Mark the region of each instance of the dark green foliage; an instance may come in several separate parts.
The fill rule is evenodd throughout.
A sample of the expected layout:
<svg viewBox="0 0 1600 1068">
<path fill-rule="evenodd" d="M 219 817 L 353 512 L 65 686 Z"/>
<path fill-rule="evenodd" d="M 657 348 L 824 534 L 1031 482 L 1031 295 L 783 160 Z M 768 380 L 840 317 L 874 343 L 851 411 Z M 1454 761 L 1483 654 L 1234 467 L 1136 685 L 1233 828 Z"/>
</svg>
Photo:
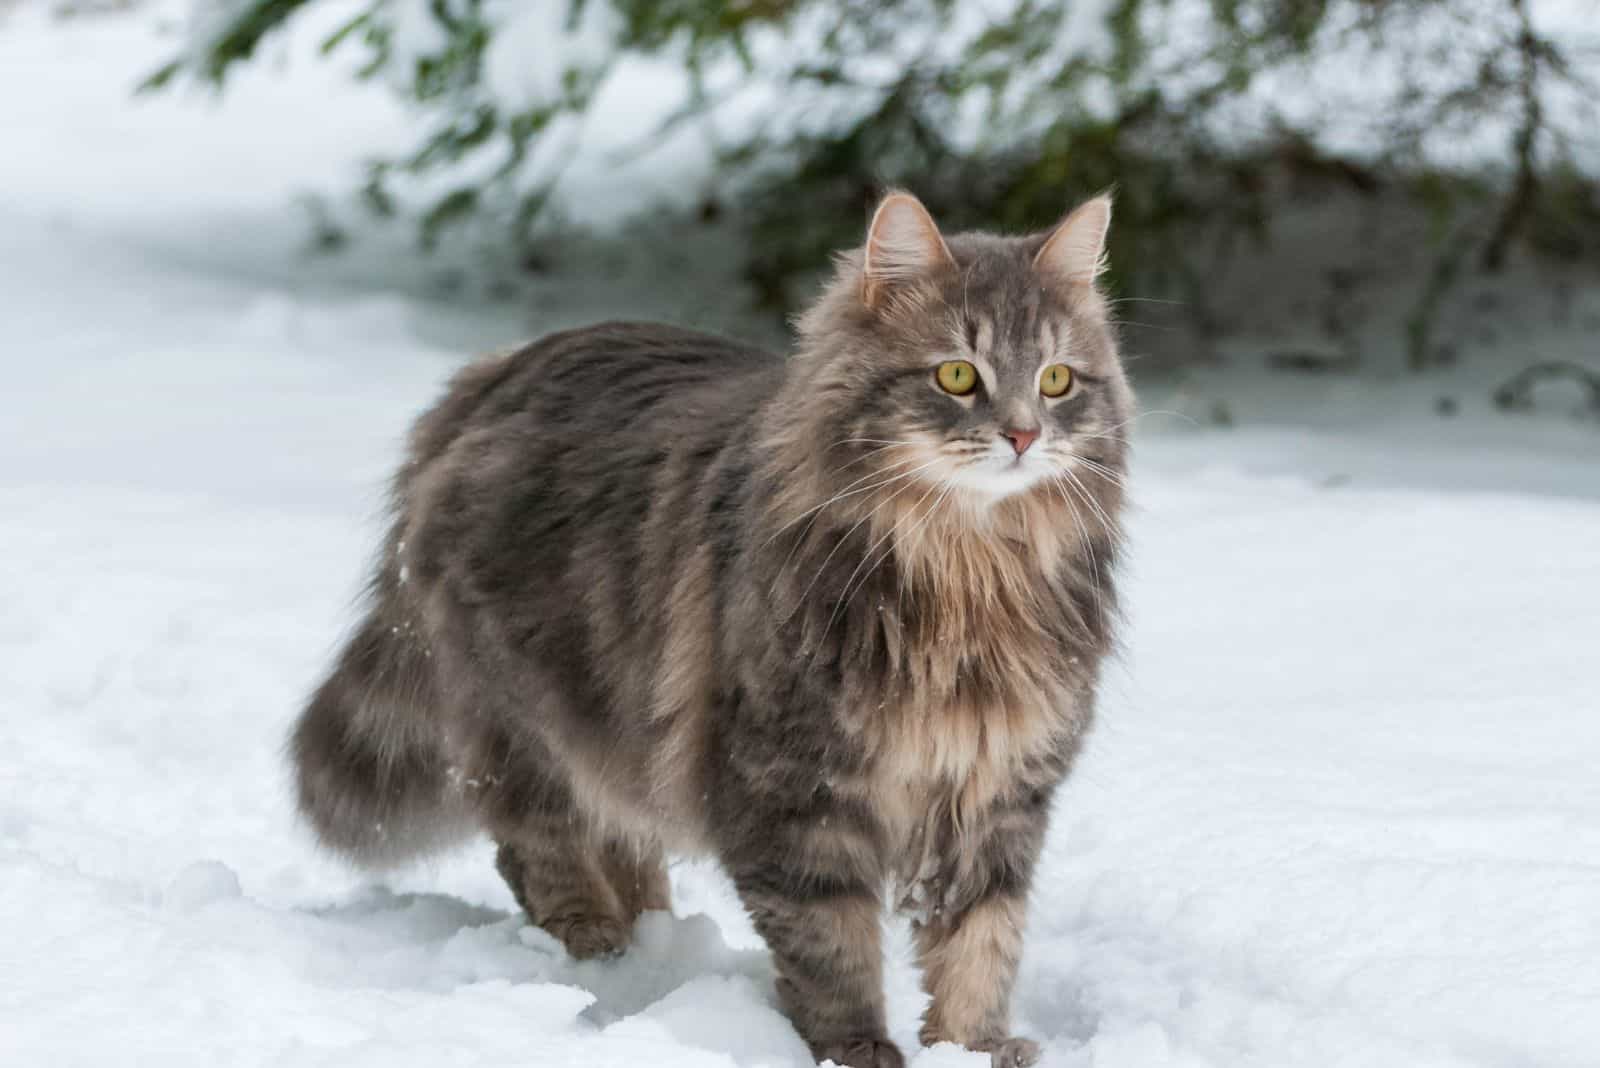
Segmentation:
<svg viewBox="0 0 1600 1068">
<path fill-rule="evenodd" d="M 232 65 L 251 58 L 261 40 L 312 0 L 257 0 L 239 11 L 208 44 L 204 50 L 186 60 L 176 60 L 161 67 L 142 84 L 146 88 L 160 88 L 188 66 L 200 77 L 219 83 Z"/>
<path fill-rule="evenodd" d="M 1565 257 L 1594 256 L 1600 209 L 1593 175 L 1575 163 L 1572 132 L 1557 127 L 1545 103 L 1548 93 L 1592 94 L 1581 49 L 1594 43 L 1543 38 L 1521 0 L 1110 0 L 1093 17 L 1076 16 L 1075 34 L 1100 37 L 1094 47 L 1060 48 L 1062 29 L 1082 0 L 1016 0 L 1007 12 L 974 26 L 975 8 L 949 0 L 572 0 L 566 24 L 576 26 L 592 4 L 610 9 L 610 58 L 569 69 L 550 98 L 520 109 L 493 97 L 484 84 L 484 56 L 508 7 L 493 0 L 431 0 L 444 45 L 429 55 L 406 58 L 395 49 L 392 3 L 375 0 L 328 39 L 325 50 L 360 49 L 364 78 L 380 73 L 404 87 L 427 124 L 410 154 L 369 163 L 361 197 L 375 212 L 415 214 L 426 247 L 452 225 L 488 218 L 511 243 L 530 244 L 554 177 L 530 181 L 524 170 L 552 123 L 585 110 L 610 60 L 642 53 L 669 53 L 685 66 L 692 92 L 667 129 L 716 107 L 706 74 L 787 79 L 793 111 L 720 147 L 719 204 L 749 235 L 748 275 L 764 304 L 789 310 L 801 294 L 795 283 L 824 265 L 828 251 L 855 242 L 872 201 L 889 185 L 911 187 L 950 226 L 1040 227 L 1055 221 L 1076 200 L 1111 186 L 1118 192 L 1112 263 L 1135 274 L 1113 284 L 1181 296 L 1204 327 L 1206 254 L 1269 236 L 1274 211 L 1287 197 L 1337 187 L 1410 198 L 1432 222 L 1437 258 L 1410 326 L 1413 360 L 1423 364 L 1438 306 L 1469 262 L 1496 270 L 1513 242 Z M 1393 60 L 1402 84 L 1370 123 L 1367 150 L 1332 152 L 1315 118 L 1291 119 L 1253 90 L 1266 76 L 1289 77 L 1331 52 Z M 157 86 L 184 69 L 217 83 L 308 0 L 254 0 L 191 55 L 151 76 Z M 1505 162 L 1466 173 L 1438 166 L 1430 146 L 1487 124 L 1507 129 Z M 760 46 L 789 33 L 803 57 L 773 71 Z M 500 161 L 468 182 L 455 179 L 455 165 L 476 157 Z M 788 122 L 800 113 L 832 115 L 827 124 Z"/>
</svg>

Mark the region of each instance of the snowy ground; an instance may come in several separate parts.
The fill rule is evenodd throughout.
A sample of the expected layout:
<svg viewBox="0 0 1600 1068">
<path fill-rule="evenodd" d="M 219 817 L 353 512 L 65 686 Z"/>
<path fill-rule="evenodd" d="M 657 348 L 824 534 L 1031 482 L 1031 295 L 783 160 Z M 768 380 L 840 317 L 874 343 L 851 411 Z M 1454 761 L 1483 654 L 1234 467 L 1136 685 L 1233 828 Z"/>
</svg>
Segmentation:
<svg viewBox="0 0 1600 1068">
<path fill-rule="evenodd" d="M 700 864 L 675 870 L 676 917 L 649 917 L 622 961 L 577 965 L 517 917 L 481 846 L 379 886 L 319 857 L 291 814 L 280 755 L 285 728 L 336 642 L 376 528 L 380 488 L 406 421 L 468 352 L 579 319 L 634 310 L 597 278 L 551 282 L 526 311 L 425 298 L 422 275 L 380 243 L 338 263 L 304 263 L 291 193 L 306 183 L 338 184 L 353 154 L 404 133 L 383 97 L 330 97 L 314 72 L 248 79 L 223 111 L 174 99 L 129 108 L 122 92 L 161 50 L 120 23 L 63 36 L 27 20 L 0 24 L 0 309 L 0 1065 L 805 1065 L 805 1049 L 774 1007 L 767 959 L 718 873 Z M 1223 395 L 1240 425 L 1227 431 L 1155 414 L 1141 422 L 1126 658 L 1111 671 L 1100 729 L 1055 816 L 1017 1001 L 1018 1029 L 1045 1040 L 1045 1065 L 1119 1068 L 1373 1065 L 1547 1068 L 1600 1064 L 1600 709 L 1593 657 L 1600 630 L 1600 431 L 1558 414 L 1501 418 L 1472 403 L 1449 423 L 1423 415 L 1441 384 L 1286 383 L 1224 376 L 1146 399 L 1202 414 Z M 911 1049 L 919 999 L 898 930 L 891 973 L 893 1033 Z M 947 1047 L 917 1054 L 916 1068 L 978 1067 L 984 1059 Z M 1544 339 L 1575 352 L 1576 334 Z"/>
</svg>

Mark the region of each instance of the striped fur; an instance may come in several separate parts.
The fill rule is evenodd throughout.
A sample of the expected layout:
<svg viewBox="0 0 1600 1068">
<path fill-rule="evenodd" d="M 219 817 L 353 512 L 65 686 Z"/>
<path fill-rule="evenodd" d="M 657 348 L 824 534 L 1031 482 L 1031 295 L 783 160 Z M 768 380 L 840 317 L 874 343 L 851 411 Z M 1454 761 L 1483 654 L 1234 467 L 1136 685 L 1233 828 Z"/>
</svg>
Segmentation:
<svg viewBox="0 0 1600 1068">
<path fill-rule="evenodd" d="M 1100 664 L 1112 647 L 1122 484 L 1132 402 L 1093 275 L 1059 259 L 1099 255 L 1103 207 L 1071 217 L 1050 237 L 941 236 L 918 204 L 902 195 L 866 248 L 842 258 L 836 278 L 801 322 L 798 351 L 786 359 L 703 334 L 659 325 L 609 324 L 561 334 L 466 368 L 416 428 L 394 492 L 395 523 L 375 573 L 369 615 L 303 714 L 292 742 L 302 810 L 325 844 L 368 866 L 393 864 L 481 827 L 499 842 L 498 867 L 528 916 L 581 957 L 620 952 L 641 909 L 668 908 L 667 853 L 704 852 L 721 859 L 775 958 L 778 999 L 818 1057 L 861 1068 L 892 1068 L 904 1062 L 885 1032 L 878 922 L 889 905 L 911 913 L 931 1001 L 922 1037 L 990 1051 L 997 1064 L 1026 1064 L 1034 1047 L 1009 1035 L 1008 1008 L 1032 875 L 1051 805 L 1090 724 Z M 1049 476 L 1009 495 L 968 491 L 975 457 L 992 456 L 1002 429 L 1036 425 Z M 933 365 L 967 358 L 983 371 L 984 389 L 959 399 L 937 389 Z M 1058 402 L 1040 396 L 1039 366 L 1067 361 L 1080 385 Z"/>
</svg>

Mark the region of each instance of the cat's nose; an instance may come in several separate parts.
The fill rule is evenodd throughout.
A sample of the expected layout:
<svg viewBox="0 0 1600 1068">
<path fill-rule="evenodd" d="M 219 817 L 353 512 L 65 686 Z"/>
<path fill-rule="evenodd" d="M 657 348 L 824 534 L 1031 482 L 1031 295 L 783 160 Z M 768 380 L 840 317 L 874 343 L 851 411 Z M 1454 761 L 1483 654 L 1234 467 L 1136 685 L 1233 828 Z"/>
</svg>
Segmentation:
<svg viewBox="0 0 1600 1068">
<path fill-rule="evenodd" d="M 1039 436 L 1039 432 L 1035 430 L 1019 429 L 1006 429 L 1001 432 L 1003 437 L 1009 440 L 1017 456 L 1022 456 Z"/>
</svg>

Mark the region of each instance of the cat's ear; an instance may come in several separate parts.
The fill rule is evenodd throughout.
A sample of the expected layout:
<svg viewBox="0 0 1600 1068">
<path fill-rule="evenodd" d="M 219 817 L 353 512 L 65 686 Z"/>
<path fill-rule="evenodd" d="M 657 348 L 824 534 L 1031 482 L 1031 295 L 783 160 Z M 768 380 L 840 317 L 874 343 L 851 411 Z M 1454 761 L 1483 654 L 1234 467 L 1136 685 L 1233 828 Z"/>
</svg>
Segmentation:
<svg viewBox="0 0 1600 1068">
<path fill-rule="evenodd" d="M 1091 285 L 1105 267 L 1105 243 L 1111 217 L 1112 197 L 1107 193 L 1093 198 L 1070 213 L 1049 236 L 1035 257 L 1034 266 L 1038 272 L 1068 285 Z"/>
<path fill-rule="evenodd" d="M 917 198 L 906 192 L 891 192 L 878 206 L 868 231 L 863 264 L 863 300 L 870 306 L 877 306 L 895 286 L 923 276 L 944 265 L 953 265 L 954 260 L 932 217 Z"/>
</svg>

